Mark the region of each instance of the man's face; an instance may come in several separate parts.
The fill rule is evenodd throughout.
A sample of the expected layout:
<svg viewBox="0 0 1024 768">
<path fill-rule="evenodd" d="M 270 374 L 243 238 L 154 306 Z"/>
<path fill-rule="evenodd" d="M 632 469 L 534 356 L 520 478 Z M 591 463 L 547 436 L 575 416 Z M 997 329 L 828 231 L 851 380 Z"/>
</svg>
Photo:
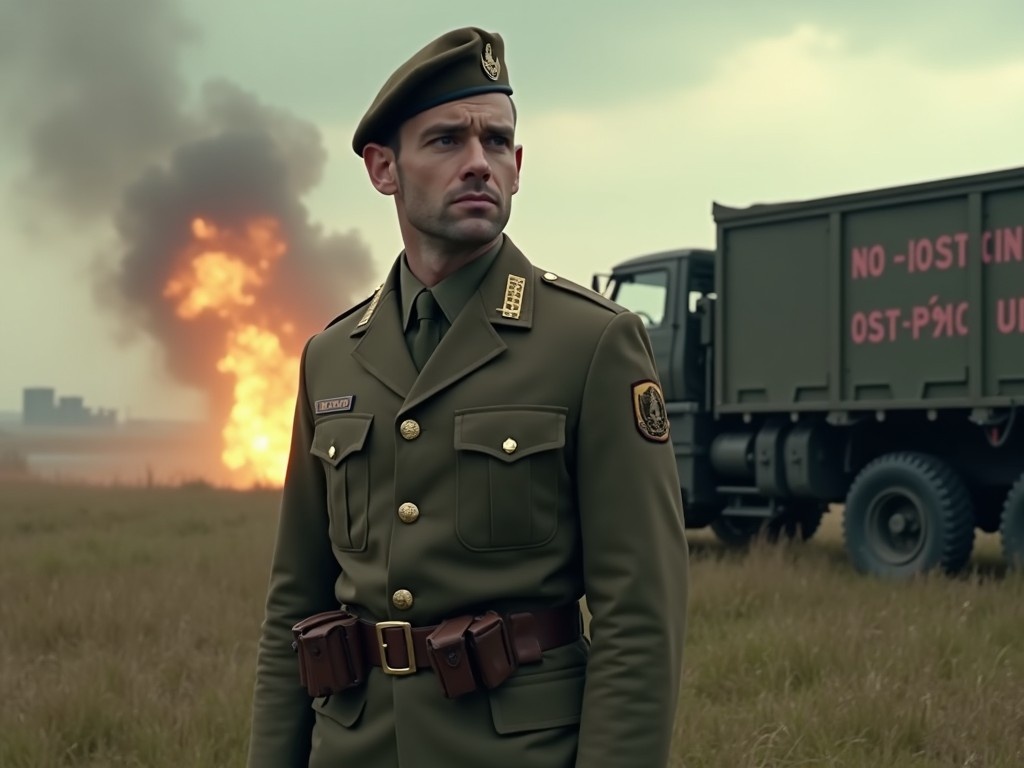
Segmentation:
<svg viewBox="0 0 1024 768">
<path fill-rule="evenodd" d="M 506 95 L 490 93 L 464 100 L 447 103 L 418 114 L 403 124 L 399 133 L 400 151 L 395 162 L 396 200 L 404 231 L 412 229 L 428 240 L 449 245 L 473 247 L 491 242 L 502 232 L 510 216 L 512 195 L 518 191 L 522 149 L 514 145 L 514 117 L 511 102 Z"/>
</svg>

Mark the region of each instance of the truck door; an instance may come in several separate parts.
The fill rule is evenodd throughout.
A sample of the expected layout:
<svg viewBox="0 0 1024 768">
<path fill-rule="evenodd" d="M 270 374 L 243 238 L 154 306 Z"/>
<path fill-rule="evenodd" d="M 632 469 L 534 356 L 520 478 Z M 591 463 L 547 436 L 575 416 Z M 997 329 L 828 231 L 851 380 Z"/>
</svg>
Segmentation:
<svg viewBox="0 0 1024 768">
<path fill-rule="evenodd" d="M 682 399 L 682 383 L 675 371 L 676 325 L 672 317 L 672 300 L 677 279 L 678 262 L 674 260 L 643 264 L 625 272 L 616 272 L 613 277 L 611 297 L 614 301 L 638 315 L 644 323 L 651 342 L 659 375 L 668 401 Z"/>
<path fill-rule="evenodd" d="M 681 353 L 683 374 L 685 378 L 684 399 L 704 403 L 707 410 L 712 410 L 708 396 L 713 389 L 710 379 L 711 371 L 710 358 L 712 333 L 713 301 L 717 298 L 714 292 L 714 263 L 712 254 L 693 254 L 685 262 L 687 269 L 685 326 L 686 330 Z M 709 338 L 704 340 L 705 333 L 709 334 Z"/>
</svg>

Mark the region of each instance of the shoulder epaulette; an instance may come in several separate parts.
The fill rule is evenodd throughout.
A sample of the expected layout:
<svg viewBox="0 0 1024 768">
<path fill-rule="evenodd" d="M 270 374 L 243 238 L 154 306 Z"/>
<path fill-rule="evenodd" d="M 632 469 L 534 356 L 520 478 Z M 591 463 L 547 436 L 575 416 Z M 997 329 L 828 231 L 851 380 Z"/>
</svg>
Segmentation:
<svg viewBox="0 0 1024 768">
<path fill-rule="evenodd" d="M 625 311 L 624 307 L 588 288 L 551 272 L 546 271 L 541 274 L 542 282 L 548 285 L 562 289 L 587 299 L 615 313 L 620 313 Z"/>
<path fill-rule="evenodd" d="M 379 286 L 371 293 L 371 294 L 364 299 L 343 312 L 326 325 L 324 330 L 326 330 L 340 321 L 363 308 L 376 296 Z"/>
</svg>

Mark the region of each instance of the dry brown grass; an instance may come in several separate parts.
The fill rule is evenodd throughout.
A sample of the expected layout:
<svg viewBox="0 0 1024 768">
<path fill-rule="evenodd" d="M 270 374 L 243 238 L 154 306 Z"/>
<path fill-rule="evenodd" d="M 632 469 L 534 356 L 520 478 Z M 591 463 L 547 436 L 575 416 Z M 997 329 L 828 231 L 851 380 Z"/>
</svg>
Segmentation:
<svg viewBox="0 0 1024 768">
<path fill-rule="evenodd" d="M 233 493 L 202 489 L 100 489 L 0 485 L 0 767 L 15 768 L 62 766 L 228 767 L 244 765 L 254 651 L 274 530 L 276 495 L 271 492 Z M 689 644 L 674 766 L 742 768 L 757 766 L 928 766 L 1024 766 L 1024 576 L 1002 574 L 993 537 L 982 538 L 972 573 L 956 581 L 938 577 L 900 585 L 881 583 L 852 574 L 841 549 L 835 513 L 809 546 L 757 547 L 747 555 L 724 553 L 705 532 L 694 532 Z"/>
</svg>

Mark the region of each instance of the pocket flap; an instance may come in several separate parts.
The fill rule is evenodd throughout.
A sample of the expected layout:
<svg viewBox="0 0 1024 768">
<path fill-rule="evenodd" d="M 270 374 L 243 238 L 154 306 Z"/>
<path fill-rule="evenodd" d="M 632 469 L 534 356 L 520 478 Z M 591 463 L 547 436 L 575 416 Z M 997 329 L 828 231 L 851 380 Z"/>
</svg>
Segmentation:
<svg viewBox="0 0 1024 768">
<path fill-rule="evenodd" d="M 335 417 L 320 422 L 315 425 L 310 452 L 335 467 L 350 454 L 362 450 L 373 419 L 373 414 L 354 413 Z"/>
<path fill-rule="evenodd" d="M 580 722 L 585 681 L 586 666 L 576 666 L 566 669 L 516 676 L 489 693 L 492 716 L 496 732 L 503 734 L 571 725 Z"/>
<path fill-rule="evenodd" d="M 559 407 L 527 406 L 497 406 L 457 411 L 455 417 L 455 449 L 481 452 L 505 462 L 512 462 L 538 452 L 560 448 L 565 445 L 565 426 L 567 409 Z"/>
<path fill-rule="evenodd" d="M 356 722 L 364 709 L 366 698 L 365 684 L 356 688 L 350 689 L 327 697 L 315 698 L 311 706 L 316 712 L 346 728 L 351 728 Z"/>
</svg>

